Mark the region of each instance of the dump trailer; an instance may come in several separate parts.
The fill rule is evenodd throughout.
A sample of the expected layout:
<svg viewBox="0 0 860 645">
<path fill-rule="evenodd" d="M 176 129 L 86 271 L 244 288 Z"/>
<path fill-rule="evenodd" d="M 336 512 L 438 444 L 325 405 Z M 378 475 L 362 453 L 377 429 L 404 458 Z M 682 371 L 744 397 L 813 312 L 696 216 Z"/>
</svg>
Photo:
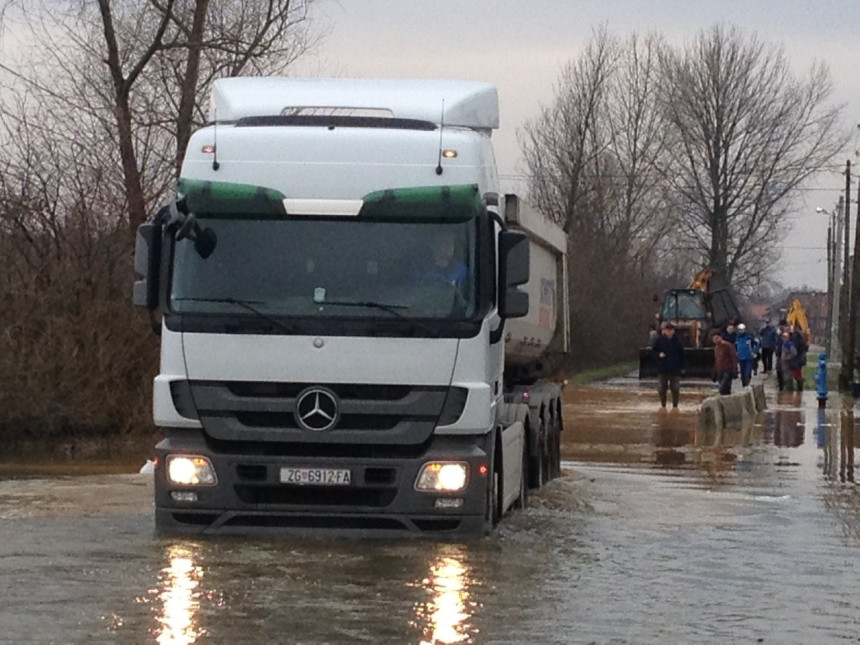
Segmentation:
<svg viewBox="0 0 860 645">
<path fill-rule="evenodd" d="M 673 322 L 675 332 L 685 349 L 685 375 L 696 378 L 709 378 L 713 371 L 713 343 L 710 337 L 712 330 L 724 328 L 731 319 L 740 322 L 741 318 L 731 290 L 726 282 L 709 267 L 701 270 L 685 288 L 675 288 L 665 291 L 661 308 L 656 317 L 658 328 L 665 321 Z M 639 378 L 649 378 L 657 375 L 657 361 L 650 347 L 642 347 L 639 352 Z"/>
<path fill-rule="evenodd" d="M 153 328 L 161 337 L 160 369 L 153 386 L 154 420 L 165 436 L 155 448 L 155 526 L 165 534 L 267 533 L 448 536 L 488 533 L 509 509 L 526 505 L 529 492 L 560 473 L 561 385 L 548 379 L 555 357 L 567 351 L 569 336 L 565 233 L 515 195 L 501 195 L 490 136 L 498 124 L 498 95 L 493 85 L 467 81 L 268 78 L 226 78 L 214 82 L 209 124 L 192 135 L 184 158 L 176 195 L 137 234 L 135 303 L 149 310 Z"/>
</svg>

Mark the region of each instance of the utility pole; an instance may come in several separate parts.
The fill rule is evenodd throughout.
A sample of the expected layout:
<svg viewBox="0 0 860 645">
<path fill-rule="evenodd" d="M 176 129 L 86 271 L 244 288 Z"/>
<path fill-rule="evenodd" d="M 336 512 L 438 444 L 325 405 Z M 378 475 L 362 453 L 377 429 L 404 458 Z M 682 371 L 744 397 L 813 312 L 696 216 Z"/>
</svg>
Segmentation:
<svg viewBox="0 0 860 645">
<path fill-rule="evenodd" d="M 825 350 L 828 357 L 832 356 L 831 352 L 832 348 L 833 325 L 832 310 L 832 306 L 834 294 L 833 290 L 834 286 L 833 250 L 835 235 L 835 227 L 834 218 L 832 213 L 828 213 L 829 219 L 827 234 L 827 286 L 828 308 L 826 324 Z M 816 209 L 822 211 L 824 209 Z"/>
<path fill-rule="evenodd" d="M 852 273 L 850 293 L 850 301 L 848 319 L 848 340 L 846 354 L 850 359 L 848 376 L 850 380 L 849 385 L 853 391 L 853 385 L 855 378 L 856 356 L 855 357 L 858 307 L 858 295 L 856 292 L 856 286 L 860 284 L 860 257 L 858 257 L 857 249 L 860 248 L 860 181 L 858 184 L 858 219 L 855 225 L 855 236 L 852 266 Z"/>
<path fill-rule="evenodd" d="M 839 391 L 848 391 L 852 388 L 853 374 L 854 351 L 853 342 L 854 337 L 853 326 L 853 319 L 849 320 L 849 301 L 855 300 L 851 295 L 851 289 L 849 267 L 850 212 L 850 202 L 851 162 L 847 159 L 845 173 L 844 217 L 845 221 L 846 231 L 844 250 L 843 280 L 842 289 L 845 295 L 840 312 L 840 325 L 842 336 L 842 354 L 841 369 L 839 377 Z"/>
<path fill-rule="evenodd" d="M 841 273 L 840 254 L 842 243 L 843 215 L 844 196 L 840 195 L 834 214 L 836 227 L 832 252 L 833 263 L 832 268 L 833 282 L 830 318 L 832 322 L 831 335 L 831 344 L 830 363 L 841 364 L 841 324 L 840 316 L 841 310 L 840 306 L 841 284 Z"/>
</svg>

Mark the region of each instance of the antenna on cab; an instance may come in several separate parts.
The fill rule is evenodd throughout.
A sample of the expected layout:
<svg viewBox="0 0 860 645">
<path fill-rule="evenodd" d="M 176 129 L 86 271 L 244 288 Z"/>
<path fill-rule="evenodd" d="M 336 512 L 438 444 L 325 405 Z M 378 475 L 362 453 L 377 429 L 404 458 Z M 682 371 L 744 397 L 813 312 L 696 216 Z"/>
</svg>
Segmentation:
<svg viewBox="0 0 860 645">
<path fill-rule="evenodd" d="M 217 160 L 217 126 L 218 122 L 217 115 L 217 106 L 213 110 L 213 116 L 215 117 L 213 125 L 213 158 L 212 167 L 213 171 L 218 171 L 220 167 L 220 164 Z"/>
<path fill-rule="evenodd" d="M 440 132 L 438 152 L 437 166 L 435 170 L 437 175 L 441 175 L 443 173 L 443 169 L 441 161 L 442 159 L 442 137 L 444 126 L 444 97 L 442 100 L 442 107 L 440 119 Z"/>
</svg>

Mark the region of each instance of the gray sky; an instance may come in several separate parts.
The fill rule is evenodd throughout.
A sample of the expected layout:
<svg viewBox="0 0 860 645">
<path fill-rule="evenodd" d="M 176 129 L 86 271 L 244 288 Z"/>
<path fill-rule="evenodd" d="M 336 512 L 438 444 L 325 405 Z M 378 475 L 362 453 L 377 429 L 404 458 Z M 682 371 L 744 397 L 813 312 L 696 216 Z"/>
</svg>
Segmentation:
<svg viewBox="0 0 860 645">
<path fill-rule="evenodd" d="M 492 82 L 499 87 L 501 127 L 493 136 L 504 190 L 516 192 L 523 169 L 515 132 L 544 105 L 552 102 L 556 80 L 564 63 L 577 56 L 592 35 L 593 29 L 604 24 L 617 36 L 658 31 L 672 44 L 684 44 L 700 29 L 718 22 L 732 23 L 767 40 L 782 44 L 797 72 L 803 74 L 816 59 L 828 64 L 834 83 L 834 103 L 845 103 L 846 128 L 860 123 L 860 5 L 854 0 L 531 0 L 317 0 L 312 15 L 329 26 L 329 35 L 315 58 L 303 61 L 294 71 L 298 74 L 361 77 L 459 78 Z M 810 185 L 786 226 L 783 261 L 774 268 L 775 277 L 787 285 L 822 289 L 826 286 L 826 216 L 815 213 L 816 206 L 832 209 L 845 182 L 837 171 L 824 174 Z M 859 136 L 838 162 L 850 159 L 860 173 L 860 158 L 854 153 L 860 142 Z M 851 197 L 856 199 L 856 182 Z"/>
</svg>

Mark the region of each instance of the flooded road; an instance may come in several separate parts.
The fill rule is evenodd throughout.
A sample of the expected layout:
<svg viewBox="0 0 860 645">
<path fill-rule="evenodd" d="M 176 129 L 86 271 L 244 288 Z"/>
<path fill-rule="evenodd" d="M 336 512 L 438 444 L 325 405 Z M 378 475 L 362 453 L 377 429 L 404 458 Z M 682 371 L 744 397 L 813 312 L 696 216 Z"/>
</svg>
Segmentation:
<svg viewBox="0 0 860 645">
<path fill-rule="evenodd" d="M 653 385 L 620 379 L 565 391 L 564 476 L 533 496 L 529 509 L 511 514 L 491 537 L 461 542 L 163 538 L 153 533 L 150 477 L 137 474 L 52 475 L 36 477 L 32 468 L 17 479 L 14 464 L 0 464 L 0 642 L 7 643 L 769 643 L 857 642 L 860 631 L 860 580 L 854 564 L 860 554 L 860 500 L 853 473 L 856 440 L 853 401 L 831 400 L 820 414 L 814 392 L 777 394 L 767 381 L 768 411 L 745 428 L 714 433 L 697 431 L 697 404 L 714 390 L 711 383 L 683 387 L 680 411 L 659 413 Z"/>
</svg>

